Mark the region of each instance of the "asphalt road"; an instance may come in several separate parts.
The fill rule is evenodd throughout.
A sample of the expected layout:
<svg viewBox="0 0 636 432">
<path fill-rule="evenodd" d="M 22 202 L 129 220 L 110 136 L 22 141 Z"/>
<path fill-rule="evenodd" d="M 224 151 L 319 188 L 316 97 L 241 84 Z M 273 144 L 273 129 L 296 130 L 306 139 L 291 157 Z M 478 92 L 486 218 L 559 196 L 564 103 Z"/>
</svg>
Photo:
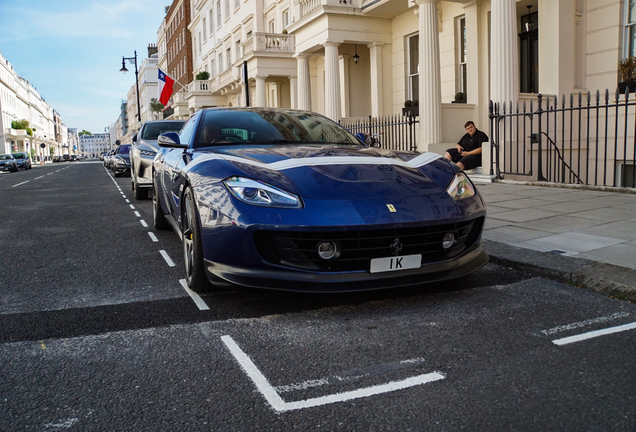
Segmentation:
<svg viewBox="0 0 636 432">
<path fill-rule="evenodd" d="M 490 264 L 469 277 L 450 283 L 368 293 L 313 295 L 237 289 L 203 296 L 198 306 L 178 281 L 183 278 L 181 247 L 174 232 L 151 229 L 151 202 L 133 200 L 129 178 L 114 178 L 98 163 L 59 163 L 0 177 L 0 431 L 125 430 L 143 431 L 212 430 L 217 431 L 412 430 L 636 430 L 636 328 L 636 305 Z"/>
</svg>

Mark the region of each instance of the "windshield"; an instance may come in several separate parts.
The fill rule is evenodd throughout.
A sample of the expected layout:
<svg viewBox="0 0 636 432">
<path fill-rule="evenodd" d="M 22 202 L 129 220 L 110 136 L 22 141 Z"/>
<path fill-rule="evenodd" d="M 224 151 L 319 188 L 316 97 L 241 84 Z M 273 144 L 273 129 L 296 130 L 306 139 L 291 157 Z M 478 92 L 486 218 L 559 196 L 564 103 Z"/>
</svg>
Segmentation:
<svg viewBox="0 0 636 432">
<path fill-rule="evenodd" d="M 10 160 L 11 158 L 11 156 L 6 154 L 2 155 L 0 155 L 0 160 Z"/>
<path fill-rule="evenodd" d="M 118 151 L 116 152 L 119 154 L 128 154 L 130 150 L 130 145 L 124 145 L 120 146 Z"/>
<path fill-rule="evenodd" d="M 145 125 L 141 139 L 148 140 L 157 140 L 159 135 L 166 132 L 179 132 L 185 122 L 177 121 L 168 121 L 170 122 L 165 122 L 149 123 Z"/>
<path fill-rule="evenodd" d="M 257 111 L 237 110 L 210 110 L 205 112 L 202 121 L 203 125 L 199 126 L 194 148 L 218 145 L 239 144 L 289 144 L 294 145 L 310 143 L 328 143 L 361 146 L 360 142 L 351 134 L 336 123 L 321 115 L 309 112 L 288 110 L 270 110 L 265 109 Z"/>
<path fill-rule="evenodd" d="M 28 156 L 24 153 L 14 153 L 13 156 L 17 159 L 24 159 Z"/>
</svg>

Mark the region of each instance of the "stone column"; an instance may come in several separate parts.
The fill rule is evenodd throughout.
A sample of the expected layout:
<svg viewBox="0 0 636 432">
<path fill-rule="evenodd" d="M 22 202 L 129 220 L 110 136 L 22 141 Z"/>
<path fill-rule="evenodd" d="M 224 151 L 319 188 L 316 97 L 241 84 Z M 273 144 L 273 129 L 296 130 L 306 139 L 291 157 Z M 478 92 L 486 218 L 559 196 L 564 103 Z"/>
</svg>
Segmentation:
<svg viewBox="0 0 636 432">
<path fill-rule="evenodd" d="M 323 44 L 325 51 L 325 116 L 336 122 L 340 120 L 341 116 L 341 102 L 340 81 L 338 55 L 338 47 L 341 43 L 327 42 Z"/>
<path fill-rule="evenodd" d="M 266 87 L 265 83 L 266 77 L 260 76 L 255 76 L 256 86 L 256 93 L 255 97 L 254 106 L 259 107 L 266 107 Z"/>
<path fill-rule="evenodd" d="M 491 57 L 490 90 L 491 100 L 496 103 L 508 103 L 512 102 L 514 107 L 518 99 L 519 89 L 519 68 L 516 5 L 516 0 L 491 0 Z"/>
<path fill-rule="evenodd" d="M 473 104 L 477 104 L 481 99 L 479 80 L 480 76 L 482 47 L 480 41 L 479 23 L 481 15 L 481 0 L 471 0 L 464 4 L 466 35 L 466 87 L 467 102 Z"/>
<path fill-rule="evenodd" d="M 367 45 L 370 51 L 370 67 L 371 89 L 371 113 L 373 117 L 377 117 L 383 114 L 383 96 L 382 73 L 382 43 L 376 43 L 378 42 Z"/>
<path fill-rule="evenodd" d="M 297 108 L 303 110 L 312 110 L 311 95 L 310 70 L 309 61 L 310 55 L 296 55 L 297 63 L 297 87 L 298 91 L 297 93 L 298 101 Z"/>
<path fill-rule="evenodd" d="M 418 145 L 418 151 L 427 151 L 430 144 L 440 143 L 441 139 L 441 89 L 439 43 L 437 0 L 415 0 L 419 7 L 419 107 L 420 137 Z"/>
<path fill-rule="evenodd" d="M 290 90 L 290 101 L 291 107 L 292 109 L 296 109 L 298 108 L 297 99 L 297 78 L 294 76 L 289 76 Z"/>
<path fill-rule="evenodd" d="M 350 110 L 349 79 L 349 55 L 343 55 L 339 56 L 340 76 L 340 80 L 342 92 L 341 109 L 341 113 L 344 118 L 350 116 Z"/>
</svg>

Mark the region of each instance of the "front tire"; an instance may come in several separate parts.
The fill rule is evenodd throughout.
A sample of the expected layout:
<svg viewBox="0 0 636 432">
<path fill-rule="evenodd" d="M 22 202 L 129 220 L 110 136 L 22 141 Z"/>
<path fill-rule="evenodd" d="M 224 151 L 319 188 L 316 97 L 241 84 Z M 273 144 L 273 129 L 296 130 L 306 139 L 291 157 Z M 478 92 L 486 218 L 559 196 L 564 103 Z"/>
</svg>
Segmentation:
<svg viewBox="0 0 636 432">
<path fill-rule="evenodd" d="M 203 261 L 203 251 L 200 231 L 199 216 L 194 199 L 194 195 L 192 189 L 188 186 L 184 198 L 182 236 L 185 267 L 186 273 L 186 281 L 189 288 L 196 292 L 206 292 L 211 290 L 212 286 L 205 272 Z"/>
<path fill-rule="evenodd" d="M 155 182 L 155 186 L 152 199 L 153 217 L 153 225 L 155 229 L 162 230 L 167 230 L 169 227 L 168 223 L 159 202 L 159 198 L 157 195 L 158 190 L 156 186 L 156 180 Z"/>
</svg>

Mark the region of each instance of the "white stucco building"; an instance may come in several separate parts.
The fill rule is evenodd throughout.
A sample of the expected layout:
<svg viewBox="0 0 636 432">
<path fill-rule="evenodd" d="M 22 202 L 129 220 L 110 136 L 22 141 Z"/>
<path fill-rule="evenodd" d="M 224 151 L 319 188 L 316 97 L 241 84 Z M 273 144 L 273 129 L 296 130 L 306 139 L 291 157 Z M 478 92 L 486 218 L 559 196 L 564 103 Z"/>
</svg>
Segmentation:
<svg viewBox="0 0 636 432">
<path fill-rule="evenodd" d="M 79 144 L 80 152 L 84 155 L 90 158 L 94 158 L 99 157 L 100 154 L 105 151 L 110 150 L 110 133 L 99 133 L 97 134 L 87 135 L 83 135 L 79 136 Z"/>
</svg>

